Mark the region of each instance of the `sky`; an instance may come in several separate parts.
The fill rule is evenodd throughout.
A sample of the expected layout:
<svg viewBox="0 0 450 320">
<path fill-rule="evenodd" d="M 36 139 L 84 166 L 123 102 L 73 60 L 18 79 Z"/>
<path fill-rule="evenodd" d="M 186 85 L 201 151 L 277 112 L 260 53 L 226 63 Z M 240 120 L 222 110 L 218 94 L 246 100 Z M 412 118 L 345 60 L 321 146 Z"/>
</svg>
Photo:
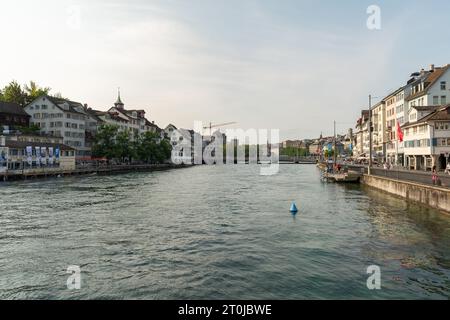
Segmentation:
<svg viewBox="0 0 450 320">
<path fill-rule="evenodd" d="M 360 110 L 366 107 L 369 94 L 381 98 L 406 83 L 411 73 L 434 64 L 438 66 L 449 63 L 450 1 L 436 1 L 294 0 L 131 0 L 126 1 L 96 0 L 26 0 L 4 1 L 0 2 L 0 88 L 15 79 L 22 84 L 34 79 L 39 85 L 51 87 L 52 91 L 100 110 L 108 110 L 116 100 L 118 86 L 126 108 L 146 110 L 148 118 L 163 128 L 170 123 L 183 128 L 192 128 L 195 121 L 219 123 L 238 122 L 231 128 L 280 129 L 281 139 L 313 138 L 333 134 L 333 121 L 337 122 L 338 133 L 355 126 Z M 376 4 L 380 9 L 380 29 L 372 30 L 367 27 L 367 8 Z"/>
</svg>

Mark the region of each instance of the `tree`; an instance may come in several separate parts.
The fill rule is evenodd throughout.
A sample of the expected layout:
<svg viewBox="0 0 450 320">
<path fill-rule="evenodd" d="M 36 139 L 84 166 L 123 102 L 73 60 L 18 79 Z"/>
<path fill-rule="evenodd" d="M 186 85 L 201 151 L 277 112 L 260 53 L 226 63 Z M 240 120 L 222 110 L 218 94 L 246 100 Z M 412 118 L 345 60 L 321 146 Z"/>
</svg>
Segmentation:
<svg viewBox="0 0 450 320">
<path fill-rule="evenodd" d="M 167 160 L 170 159 L 172 151 L 172 147 L 168 140 L 164 139 L 159 143 L 160 155 L 161 156 L 157 159 L 159 163 L 162 163 Z"/>
<path fill-rule="evenodd" d="M 11 82 L 2 90 L 2 100 L 5 102 L 16 103 L 20 105 L 21 106 L 25 106 L 25 105 L 27 101 L 27 95 L 26 93 L 15 80 Z"/>
<path fill-rule="evenodd" d="M 25 134 L 35 134 L 40 131 L 40 127 L 35 124 L 30 124 L 29 127 L 26 127 L 22 126 L 18 127 L 19 131 Z"/>
<path fill-rule="evenodd" d="M 28 104 L 40 96 L 49 94 L 51 88 L 47 87 L 43 88 L 38 86 L 34 81 L 30 81 L 30 85 L 24 85 L 24 91 L 26 94 L 26 104 Z"/>
<path fill-rule="evenodd" d="M 30 81 L 29 85 L 25 85 L 22 87 L 14 80 L 2 89 L 0 92 L 0 101 L 15 103 L 24 106 L 30 103 L 35 99 L 43 95 L 49 94 L 51 89 L 48 87 L 39 87 L 34 81 Z"/>
<path fill-rule="evenodd" d="M 115 125 L 105 124 L 100 126 L 95 137 L 95 141 L 92 150 L 93 155 L 99 157 L 106 157 L 109 161 L 117 156 L 117 151 L 116 144 L 115 140 L 119 130 L 119 127 Z"/>
<path fill-rule="evenodd" d="M 116 151 L 116 156 L 124 163 L 126 158 L 127 159 L 131 162 L 131 160 L 134 156 L 134 150 L 129 131 L 125 130 L 126 131 L 121 131 L 117 134 L 116 139 L 116 143 L 115 147 Z"/>
<path fill-rule="evenodd" d="M 149 131 L 143 133 L 140 138 L 140 142 L 137 151 L 139 159 L 147 163 L 154 163 L 156 159 L 155 154 L 156 156 L 157 150 L 157 141 L 160 137 L 158 135 Z"/>
</svg>

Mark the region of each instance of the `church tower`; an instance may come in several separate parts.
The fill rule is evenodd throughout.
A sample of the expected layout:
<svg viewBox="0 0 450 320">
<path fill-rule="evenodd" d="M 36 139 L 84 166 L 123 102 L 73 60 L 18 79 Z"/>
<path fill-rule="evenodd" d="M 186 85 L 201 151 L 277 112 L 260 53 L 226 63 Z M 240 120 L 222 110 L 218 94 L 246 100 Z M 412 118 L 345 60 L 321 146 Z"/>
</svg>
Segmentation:
<svg viewBox="0 0 450 320">
<path fill-rule="evenodd" d="M 124 104 L 121 100 L 120 93 L 120 87 L 118 90 L 118 96 L 117 100 L 114 105 L 117 109 L 124 110 Z"/>
</svg>

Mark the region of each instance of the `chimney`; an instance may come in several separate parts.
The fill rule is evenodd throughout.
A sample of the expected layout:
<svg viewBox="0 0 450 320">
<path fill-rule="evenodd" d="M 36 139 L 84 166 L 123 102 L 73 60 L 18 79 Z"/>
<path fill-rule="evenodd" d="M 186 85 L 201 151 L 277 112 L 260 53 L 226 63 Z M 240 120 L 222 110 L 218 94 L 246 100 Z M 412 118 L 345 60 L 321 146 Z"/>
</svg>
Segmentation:
<svg viewBox="0 0 450 320">
<path fill-rule="evenodd" d="M 421 75 L 424 75 L 425 74 L 425 70 L 422 68 L 420 72 Z"/>
<path fill-rule="evenodd" d="M 4 136 L 0 136 L 0 146 L 5 146 L 6 144 L 6 137 Z"/>
<path fill-rule="evenodd" d="M 435 66 L 436 65 L 432 64 L 430 66 L 430 71 L 433 72 L 435 71 Z"/>
</svg>

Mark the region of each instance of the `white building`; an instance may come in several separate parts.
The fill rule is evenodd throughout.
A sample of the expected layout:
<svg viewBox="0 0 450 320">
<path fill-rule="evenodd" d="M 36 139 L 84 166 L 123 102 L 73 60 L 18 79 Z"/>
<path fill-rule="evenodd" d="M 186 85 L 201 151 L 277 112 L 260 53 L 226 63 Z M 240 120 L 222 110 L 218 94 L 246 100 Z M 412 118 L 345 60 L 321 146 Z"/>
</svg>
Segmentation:
<svg viewBox="0 0 450 320">
<path fill-rule="evenodd" d="M 420 106 L 429 106 L 446 105 L 450 100 L 450 64 L 443 67 L 436 67 L 432 64 L 429 71 L 422 70 L 419 74 L 417 80 L 411 83 L 411 95 L 406 100 L 408 103 L 409 107 Z M 410 114 L 408 120 L 409 121 L 417 121 Z"/>
<path fill-rule="evenodd" d="M 120 131 L 129 131 L 132 139 L 137 136 L 148 131 L 160 134 L 161 130 L 154 122 L 150 122 L 145 116 L 146 112 L 143 110 L 129 110 L 125 109 L 125 106 L 121 99 L 119 91 L 117 100 L 112 108 L 105 112 L 94 110 L 90 110 L 89 113 L 93 116 L 100 120 L 100 123 L 105 123 L 114 125 L 118 126 Z"/>
<path fill-rule="evenodd" d="M 356 156 L 364 155 L 369 156 L 369 149 L 370 151 L 369 144 L 369 110 L 363 110 L 360 118 L 357 123 L 356 127 L 355 138 L 354 136 L 355 141 L 354 154 Z"/>
<path fill-rule="evenodd" d="M 390 154 L 389 155 L 391 159 L 391 163 L 395 163 L 401 166 L 405 166 L 404 146 L 403 142 L 398 141 L 397 132 L 397 122 L 401 127 L 408 121 L 409 107 L 408 103 L 406 100 L 411 94 L 411 85 L 412 84 L 408 83 L 396 92 L 395 103 L 395 110 L 396 124 L 392 130 L 393 134 L 392 136 L 396 138 L 392 147 L 396 149 L 394 155 Z"/>
<path fill-rule="evenodd" d="M 40 132 L 57 137 L 62 137 L 64 144 L 74 148 L 76 151 L 76 157 L 83 157 L 90 153 L 90 149 L 85 146 L 85 129 L 87 117 L 85 106 L 81 103 L 45 95 L 36 99 L 23 109 L 31 116 L 30 123 L 36 125 L 40 128 Z"/>
<path fill-rule="evenodd" d="M 377 157 L 381 159 L 384 159 L 386 155 L 386 143 L 387 137 L 386 132 L 387 134 L 386 125 L 386 104 L 384 100 L 374 105 L 371 111 L 372 112 L 373 132 L 373 147 L 374 157 Z"/>
<path fill-rule="evenodd" d="M 450 105 L 445 106 L 416 106 L 411 108 L 410 113 L 416 120 L 411 121 L 403 126 L 404 138 L 404 149 L 406 160 L 406 166 L 411 169 L 418 170 L 431 170 L 435 165 L 438 170 L 443 170 L 450 161 Z"/>
<path fill-rule="evenodd" d="M 172 147 L 172 151 L 171 158 L 172 162 L 178 164 L 193 164 L 197 161 L 198 162 L 202 162 L 203 152 L 203 141 L 202 136 L 198 133 L 192 130 L 182 129 L 176 129 L 173 125 L 169 125 L 166 129 L 167 136 L 170 140 L 170 143 Z"/>
</svg>

